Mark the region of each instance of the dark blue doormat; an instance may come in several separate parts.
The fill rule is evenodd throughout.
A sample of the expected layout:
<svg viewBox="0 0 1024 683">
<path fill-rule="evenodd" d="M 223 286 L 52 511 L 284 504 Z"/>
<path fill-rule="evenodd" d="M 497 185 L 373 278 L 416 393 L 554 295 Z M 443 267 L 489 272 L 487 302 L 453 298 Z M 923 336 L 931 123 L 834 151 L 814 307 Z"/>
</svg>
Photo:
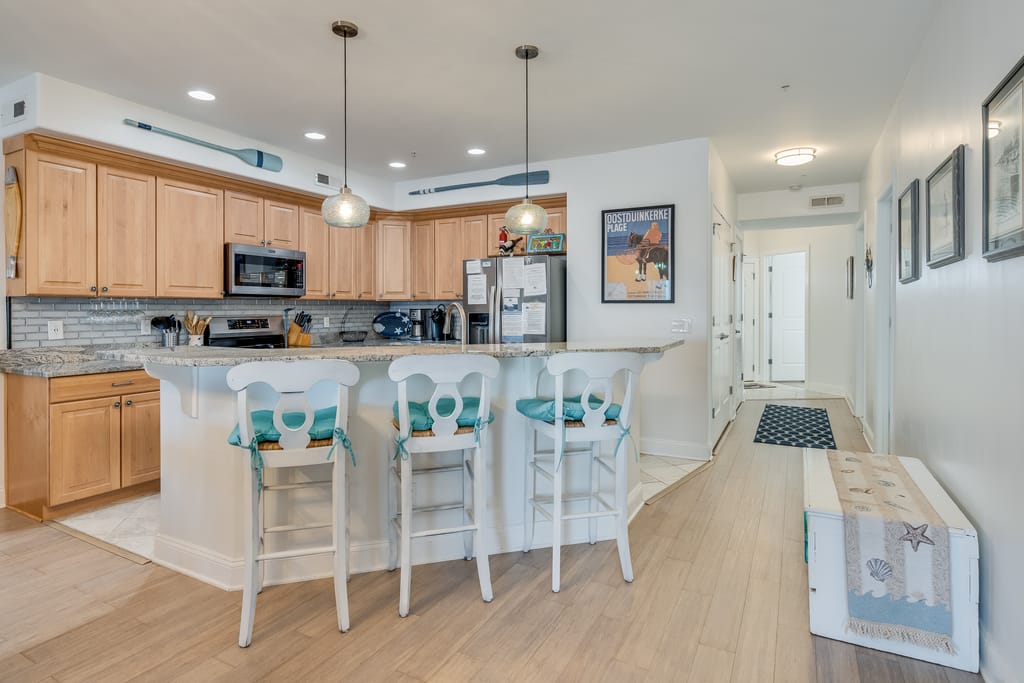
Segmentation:
<svg viewBox="0 0 1024 683">
<path fill-rule="evenodd" d="M 826 409 L 801 407 L 773 404 L 767 404 L 765 408 L 758 426 L 754 442 L 796 447 L 827 449 L 835 449 L 836 445 Z"/>
</svg>

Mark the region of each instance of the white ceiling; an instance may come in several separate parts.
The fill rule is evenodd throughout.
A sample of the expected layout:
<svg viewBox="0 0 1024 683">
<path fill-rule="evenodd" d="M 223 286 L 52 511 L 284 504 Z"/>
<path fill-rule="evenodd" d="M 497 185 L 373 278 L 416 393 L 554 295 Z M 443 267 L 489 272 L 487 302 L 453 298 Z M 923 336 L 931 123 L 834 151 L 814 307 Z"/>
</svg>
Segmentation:
<svg viewBox="0 0 1024 683">
<path fill-rule="evenodd" d="M 531 65 L 531 157 L 539 161 L 710 135 L 741 193 L 858 180 L 933 13 L 933 0 L 631 0 L 525 0 L 501 3 L 484 0 L 255 1 L 251 0 L 0 0 L 0 85 L 37 71 L 316 157 L 341 160 L 341 40 L 329 31 L 333 19 L 357 22 L 361 34 L 349 42 L 349 166 L 374 176 L 406 180 L 523 162 L 523 65 L 512 53 L 516 44 L 535 43 L 542 53 Z M 770 162 L 774 150 L 797 145 L 818 147 L 819 159 L 808 166 L 784 169 Z M 184 92 L 203 87 L 218 95 L 214 103 L 192 101 Z M 301 135 L 312 128 L 329 134 L 325 142 L 309 142 Z M 474 159 L 464 153 L 469 146 L 484 146 L 489 154 Z M 386 167 L 392 159 L 409 162 L 401 172 Z"/>
</svg>

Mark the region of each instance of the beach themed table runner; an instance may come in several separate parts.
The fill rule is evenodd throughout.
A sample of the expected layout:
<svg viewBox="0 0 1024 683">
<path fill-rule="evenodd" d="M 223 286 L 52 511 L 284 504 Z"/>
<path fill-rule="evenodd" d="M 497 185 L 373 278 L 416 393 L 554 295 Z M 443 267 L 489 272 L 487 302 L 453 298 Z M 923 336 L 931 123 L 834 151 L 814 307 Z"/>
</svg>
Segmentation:
<svg viewBox="0 0 1024 683">
<path fill-rule="evenodd" d="M 953 654 L 950 590 L 950 556 L 948 528 L 895 455 L 828 450 L 828 458 L 844 517 L 847 585 L 850 630 L 860 635 L 904 642 Z"/>
</svg>

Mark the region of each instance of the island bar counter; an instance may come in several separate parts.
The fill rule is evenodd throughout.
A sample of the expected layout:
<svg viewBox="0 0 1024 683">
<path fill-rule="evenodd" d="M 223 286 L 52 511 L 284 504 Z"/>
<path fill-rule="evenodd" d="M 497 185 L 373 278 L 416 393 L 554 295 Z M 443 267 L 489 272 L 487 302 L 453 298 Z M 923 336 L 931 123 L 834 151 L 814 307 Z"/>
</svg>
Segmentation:
<svg viewBox="0 0 1024 683">
<path fill-rule="evenodd" d="M 349 435 L 356 455 L 356 465 L 348 464 L 352 572 L 386 569 L 388 552 L 387 469 L 395 453 L 392 407 L 397 388 L 387 375 L 389 361 L 407 355 L 482 353 L 498 358 L 502 369 L 491 385 L 492 410 L 497 418 L 485 432 L 489 441 L 487 544 L 491 554 L 522 549 L 523 529 L 526 424 L 515 408 L 516 399 L 537 395 L 537 380 L 547 356 L 567 351 L 631 351 L 643 354 L 650 363 L 684 342 L 664 339 L 536 344 L 467 345 L 451 344 L 403 344 L 293 349 L 242 349 L 199 347 L 120 349 L 99 352 L 99 356 L 143 364 L 148 373 L 161 380 L 161 482 L 160 527 L 153 558 L 156 562 L 221 588 L 233 590 L 242 587 L 244 519 L 247 510 L 249 453 L 226 442 L 237 420 L 237 400 L 224 379 L 230 367 L 257 360 L 345 359 L 357 363 L 362 377 L 350 395 Z M 330 518 L 330 487 L 274 490 L 263 493 L 267 526 L 306 524 Z M 461 500 L 461 472 L 453 471 L 417 478 L 413 504 L 443 507 Z M 331 576 L 331 557 L 327 555 L 267 562 L 265 580 L 268 584 Z M 436 562 L 464 557 L 460 534 L 414 540 L 413 563 Z M 328 528 L 266 535 L 268 553 L 288 547 L 323 545 L 331 532 Z M 268 473 L 277 484 L 324 479 L 327 468 L 315 466 Z M 588 485 L 587 468 L 566 460 L 567 491 L 582 490 Z M 637 470 L 630 466 L 630 510 L 638 510 L 643 501 Z M 433 511 L 429 524 L 461 523 L 461 509 Z M 566 525 L 566 544 L 586 541 L 586 523 L 579 521 Z M 311 393 L 314 409 L 331 405 L 333 397 L 323 384 Z M 535 547 L 550 546 L 550 525 L 538 524 Z M 612 522 L 606 518 L 598 524 L 599 540 L 615 538 Z M 459 463 L 460 452 L 431 456 L 437 465 Z M 637 444 L 643 425 L 642 410 L 635 413 L 631 437 Z M 426 400 L 430 394 L 418 395 L 412 384 L 411 399 Z M 610 491 L 611 481 L 606 476 L 601 487 Z M 334 457 L 348 457 L 340 447 Z M 266 408 L 274 407 L 268 391 Z M 259 391 L 249 394 L 259 402 Z"/>
</svg>

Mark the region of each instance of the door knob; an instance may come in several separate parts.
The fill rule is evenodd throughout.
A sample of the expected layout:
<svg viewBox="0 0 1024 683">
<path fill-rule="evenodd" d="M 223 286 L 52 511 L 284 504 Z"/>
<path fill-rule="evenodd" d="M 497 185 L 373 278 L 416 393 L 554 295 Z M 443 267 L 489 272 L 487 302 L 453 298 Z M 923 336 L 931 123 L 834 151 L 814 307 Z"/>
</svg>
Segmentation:
<svg viewBox="0 0 1024 683">
<path fill-rule="evenodd" d="M 723 333 L 718 335 L 718 339 L 721 340 L 727 339 L 729 336 L 730 335 L 726 334 Z"/>
</svg>

